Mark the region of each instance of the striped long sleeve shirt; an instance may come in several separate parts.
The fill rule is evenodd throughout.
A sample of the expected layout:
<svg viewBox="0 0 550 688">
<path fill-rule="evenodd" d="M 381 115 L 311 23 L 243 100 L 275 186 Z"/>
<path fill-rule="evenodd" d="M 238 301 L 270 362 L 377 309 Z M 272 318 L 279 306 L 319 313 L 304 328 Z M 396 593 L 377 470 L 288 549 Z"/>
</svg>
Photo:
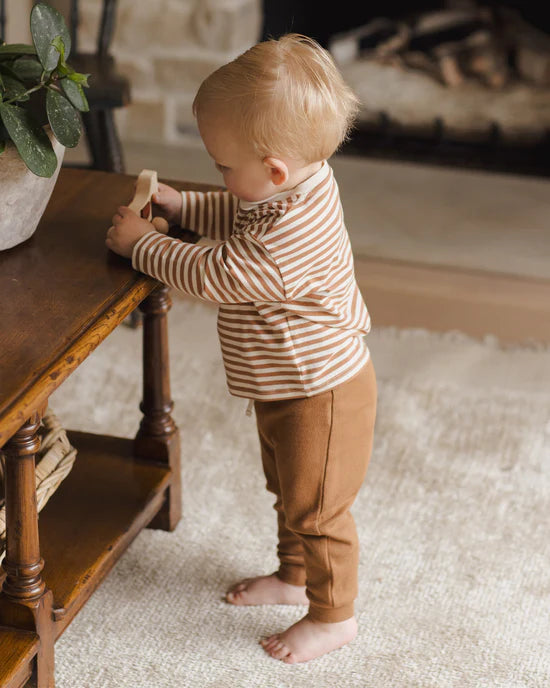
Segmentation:
<svg viewBox="0 0 550 688">
<path fill-rule="evenodd" d="M 133 267 L 181 291 L 219 304 L 217 325 L 229 391 L 234 395 L 252 399 L 273 400 L 310 396 L 330 389 L 354 376 L 368 360 L 369 354 L 364 338 L 370 328 L 370 318 L 355 279 L 350 241 L 344 223 L 338 188 L 330 167 L 325 160 L 319 171 L 293 189 L 257 203 L 240 201 L 227 191 L 203 192 L 183 191 L 182 225 L 208 238 L 221 240 L 215 247 L 190 244 L 153 232 L 143 235 L 133 250 Z"/>
</svg>

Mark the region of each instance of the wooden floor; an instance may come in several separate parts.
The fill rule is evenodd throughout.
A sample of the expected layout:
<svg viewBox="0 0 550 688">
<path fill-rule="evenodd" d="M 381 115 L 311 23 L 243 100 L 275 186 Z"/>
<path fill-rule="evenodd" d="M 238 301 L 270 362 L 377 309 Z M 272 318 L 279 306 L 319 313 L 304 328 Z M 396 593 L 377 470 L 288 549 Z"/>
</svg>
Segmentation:
<svg viewBox="0 0 550 688">
<path fill-rule="evenodd" d="M 436 331 L 459 330 L 476 338 L 491 334 L 508 343 L 550 342 L 550 280 L 546 280 L 479 271 L 436 266 L 410 262 L 355 256 L 356 276 L 372 317 L 375 326 L 415 327 Z"/>
</svg>

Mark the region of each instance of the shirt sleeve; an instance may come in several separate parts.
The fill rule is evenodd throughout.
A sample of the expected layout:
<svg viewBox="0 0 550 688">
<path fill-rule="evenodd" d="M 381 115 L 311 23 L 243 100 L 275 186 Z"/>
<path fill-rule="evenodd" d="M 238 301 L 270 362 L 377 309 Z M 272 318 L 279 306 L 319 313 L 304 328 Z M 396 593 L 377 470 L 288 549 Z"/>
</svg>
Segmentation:
<svg viewBox="0 0 550 688">
<path fill-rule="evenodd" d="M 238 207 L 238 199 L 228 191 L 199 192 L 195 191 L 182 191 L 182 205 L 181 226 L 194 231 L 204 237 L 217 240 L 226 240 L 231 236 L 235 215 Z"/>
<path fill-rule="evenodd" d="M 198 246 L 180 241 L 156 232 L 150 232 L 142 237 L 134 247 L 132 259 L 133 267 L 176 289 L 208 301 L 219 303 L 281 302 L 285 300 L 284 286 L 276 263 L 262 244 L 252 240 L 234 236 L 214 247 Z"/>
</svg>

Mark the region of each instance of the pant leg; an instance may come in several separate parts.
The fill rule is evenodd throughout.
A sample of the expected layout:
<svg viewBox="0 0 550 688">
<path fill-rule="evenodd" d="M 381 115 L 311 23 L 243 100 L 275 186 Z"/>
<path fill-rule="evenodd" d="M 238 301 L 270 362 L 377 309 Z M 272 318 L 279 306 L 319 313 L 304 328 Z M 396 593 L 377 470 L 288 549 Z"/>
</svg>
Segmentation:
<svg viewBox="0 0 550 688">
<path fill-rule="evenodd" d="M 259 425 L 273 446 L 286 527 L 300 539 L 303 545 L 307 592 L 310 603 L 310 616 L 320 621 L 337 622 L 353 617 L 353 603 L 357 593 L 358 541 L 354 521 L 349 510 L 364 479 L 371 451 L 376 408 L 376 382 L 373 364 L 369 362 L 362 371 L 351 380 L 329 391 L 312 397 L 276 402 L 257 402 L 256 409 Z"/>
<path fill-rule="evenodd" d="M 294 585 L 305 585 L 306 578 L 302 540 L 288 528 L 282 506 L 282 500 L 278 473 L 275 456 L 274 448 L 258 422 L 258 432 L 260 441 L 261 455 L 267 490 L 275 495 L 276 499 L 274 506 L 277 513 L 278 533 L 278 547 L 277 552 L 279 560 L 279 567 L 277 574 L 281 580 Z"/>
</svg>

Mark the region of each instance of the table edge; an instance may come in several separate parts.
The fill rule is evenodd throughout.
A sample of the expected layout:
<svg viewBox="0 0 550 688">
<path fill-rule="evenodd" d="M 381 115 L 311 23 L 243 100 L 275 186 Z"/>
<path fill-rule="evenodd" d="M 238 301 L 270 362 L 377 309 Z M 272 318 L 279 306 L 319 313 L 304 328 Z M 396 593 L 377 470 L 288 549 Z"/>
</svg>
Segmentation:
<svg viewBox="0 0 550 688">
<path fill-rule="evenodd" d="M 142 301 L 159 286 L 159 282 L 143 274 L 128 290 L 108 303 L 82 335 L 81 335 L 64 350 L 59 353 L 58 357 L 9 403 L 0 413 L 0 449 L 17 430 L 35 413 L 45 405 L 49 397 L 67 378 Z"/>
</svg>

